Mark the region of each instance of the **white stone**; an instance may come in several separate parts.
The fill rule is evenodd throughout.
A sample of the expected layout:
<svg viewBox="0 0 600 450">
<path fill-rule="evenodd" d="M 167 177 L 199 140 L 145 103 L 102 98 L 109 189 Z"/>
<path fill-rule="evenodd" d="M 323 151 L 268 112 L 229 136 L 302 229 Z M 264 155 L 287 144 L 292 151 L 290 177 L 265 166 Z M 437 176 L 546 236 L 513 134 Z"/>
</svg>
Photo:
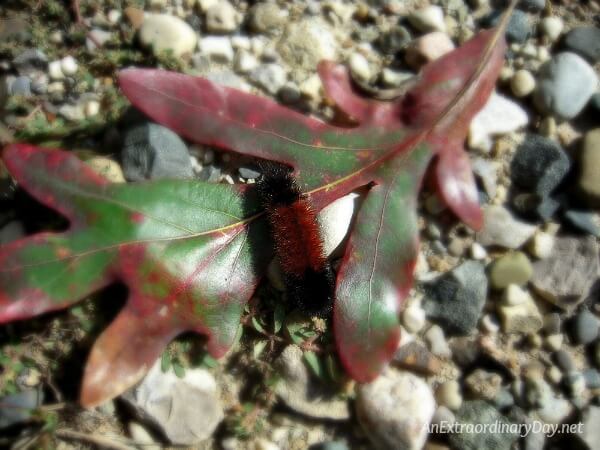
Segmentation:
<svg viewBox="0 0 600 450">
<path fill-rule="evenodd" d="M 471 245 L 470 252 L 471 258 L 475 260 L 483 260 L 488 256 L 487 252 L 483 246 L 476 242 L 475 242 Z"/>
<path fill-rule="evenodd" d="M 449 36 L 442 32 L 436 31 L 429 33 L 414 40 L 410 43 L 406 50 L 405 57 L 406 62 L 413 68 L 417 69 L 426 63 L 431 62 L 454 50 L 455 46 Z"/>
<path fill-rule="evenodd" d="M 113 9 L 109 11 L 107 15 L 107 19 L 110 24 L 115 25 L 121 20 L 122 15 L 121 11 L 120 11 L 116 9 Z"/>
<path fill-rule="evenodd" d="M 553 334 L 546 336 L 545 341 L 546 346 L 549 350 L 554 351 L 558 351 L 562 346 L 563 341 L 565 336 L 561 333 L 555 333 L 557 334 Z"/>
<path fill-rule="evenodd" d="M 492 148 L 492 136 L 506 134 L 515 131 L 528 124 L 529 118 L 526 111 L 518 104 L 494 92 L 490 97 L 486 104 L 476 115 L 471 122 L 469 130 L 468 144 L 470 148 L 483 150 L 487 152 Z"/>
<path fill-rule="evenodd" d="M 188 23 L 177 17 L 166 14 L 153 14 L 147 13 L 139 30 L 139 34 L 140 42 L 145 46 L 150 48 L 156 54 L 170 50 L 176 57 L 180 57 L 185 54 L 191 54 L 195 49 L 197 42 L 197 35 Z"/>
<path fill-rule="evenodd" d="M 208 8 L 206 12 L 206 25 L 209 32 L 222 33 L 226 33 L 234 31 L 238 26 L 240 17 L 234 7 L 227 0 L 221 0 Z"/>
<path fill-rule="evenodd" d="M 413 302 L 403 311 L 402 316 L 403 324 L 408 331 L 412 333 L 416 333 L 421 330 L 424 326 L 426 321 L 426 315 L 424 310 L 415 302 Z"/>
<path fill-rule="evenodd" d="M 519 286 L 515 284 L 511 284 L 504 290 L 503 300 L 505 304 L 515 306 L 527 302 L 531 297 L 528 292 L 523 289 Z"/>
<path fill-rule="evenodd" d="M 425 340 L 428 345 L 430 350 L 434 355 L 445 358 L 449 358 L 452 354 L 442 328 L 434 324 L 427 331 L 424 336 Z"/>
<path fill-rule="evenodd" d="M 318 215 L 318 220 L 321 227 L 321 233 L 323 241 L 323 246 L 325 254 L 329 257 L 337 257 L 342 255 L 346 243 L 351 222 L 354 216 L 354 212 L 359 209 L 362 199 L 357 193 L 351 193 L 336 200 L 321 210 Z"/>
<path fill-rule="evenodd" d="M 273 63 L 261 65 L 251 72 L 250 77 L 255 83 L 268 92 L 273 95 L 277 94 L 282 87 L 286 84 L 287 76 L 285 69 L 281 65 Z"/>
<path fill-rule="evenodd" d="M 408 17 L 409 23 L 422 32 L 437 31 L 446 32 L 446 24 L 444 18 L 444 13 L 441 7 L 432 5 L 424 8 L 413 11 Z"/>
<path fill-rule="evenodd" d="M 78 68 L 78 65 L 76 61 L 71 55 L 64 57 L 61 61 L 61 69 L 63 73 L 65 76 L 69 76 L 73 75 L 77 72 Z"/>
<path fill-rule="evenodd" d="M 232 46 L 236 49 L 249 50 L 251 49 L 251 40 L 246 36 L 232 36 L 231 38 L 231 42 Z"/>
<path fill-rule="evenodd" d="M 49 77 L 53 80 L 60 80 L 65 78 L 64 74 L 61 67 L 61 60 L 57 60 L 55 61 L 51 61 L 48 65 L 48 73 Z"/>
<path fill-rule="evenodd" d="M 445 406 L 451 410 L 455 411 L 459 409 L 462 405 L 463 399 L 461 392 L 460 384 L 455 380 L 450 380 L 441 384 L 436 390 L 435 397 L 438 403 L 439 404 Z"/>
<path fill-rule="evenodd" d="M 86 117 L 91 117 L 95 116 L 99 113 L 101 104 L 96 100 L 90 100 L 85 103 L 84 109 L 84 113 Z"/>
<path fill-rule="evenodd" d="M 362 54 L 358 53 L 354 53 L 350 56 L 349 63 L 349 67 L 352 75 L 356 80 L 364 82 L 369 82 L 373 74 L 370 66 L 368 61 Z"/>
<path fill-rule="evenodd" d="M 212 7 L 218 4 L 220 0 L 197 0 L 196 4 L 197 4 L 199 8 L 202 12 L 206 12 L 207 11 Z"/>
<path fill-rule="evenodd" d="M 80 121 L 85 119 L 84 105 L 81 103 L 71 104 L 67 103 L 60 106 L 57 111 L 59 115 L 70 121 L 75 121 L 73 122 Z"/>
<path fill-rule="evenodd" d="M 200 44 L 200 49 L 201 53 L 213 59 L 226 62 L 231 62 L 234 56 L 234 52 L 229 38 L 221 36 L 209 36 L 201 39 Z"/>
<path fill-rule="evenodd" d="M 518 220 L 504 207 L 497 205 L 490 205 L 484 208 L 484 225 L 481 231 L 477 235 L 477 242 L 484 246 L 495 245 L 511 249 L 516 249 L 521 247 L 536 231 L 536 227 L 527 223 Z"/>
<path fill-rule="evenodd" d="M 544 259 L 550 256 L 554 245 L 555 237 L 548 233 L 540 231 L 535 233 L 535 234 L 529 244 L 528 248 L 532 256 L 533 256 L 539 259 Z"/>
<path fill-rule="evenodd" d="M 564 28 L 564 24 L 561 18 L 557 17 L 546 17 L 541 20 L 539 26 L 542 33 L 546 38 L 547 36 L 548 41 L 552 43 L 558 40 L 561 35 Z"/>
<path fill-rule="evenodd" d="M 49 83 L 47 89 L 47 93 L 50 94 L 57 94 L 65 92 L 65 87 L 63 82 L 59 81 L 54 81 L 56 82 Z"/>
<path fill-rule="evenodd" d="M 182 379 L 178 377 L 171 371 L 162 373 L 160 361 L 157 361 L 140 384 L 124 396 L 126 400 L 149 417 L 161 428 L 168 439 L 174 444 L 187 445 L 193 445 L 210 437 L 224 416 L 215 379 L 209 372 L 203 369 L 187 369 Z"/>
<path fill-rule="evenodd" d="M 359 384 L 357 388 L 356 405 L 357 416 L 364 431 L 377 448 L 390 448 L 408 450 L 421 450 L 425 443 L 427 436 L 427 425 L 431 422 L 435 409 L 435 401 L 430 388 L 426 382 L 417 376 L 407 372 L 399 372 L 388 369 L 371 383 Z"/>
<path fill-rule="evenodd" d="M 299 87 L 301 94 L 311 101 L 319 101 L 322 96 L 322 88 L 323 88 L 321 80 L 318 74 L 313 74 L 306 79 L 301 83 Z"/>
<path fill-rule="evenodd" d="M 244 50 L 242 50 L 237 53 L 235 60 L 234 65 L 235 70 L 240 73 L 248 73 L 255 69 L 259 64 L 258 59 L 254 55 Z"/>
</svg>

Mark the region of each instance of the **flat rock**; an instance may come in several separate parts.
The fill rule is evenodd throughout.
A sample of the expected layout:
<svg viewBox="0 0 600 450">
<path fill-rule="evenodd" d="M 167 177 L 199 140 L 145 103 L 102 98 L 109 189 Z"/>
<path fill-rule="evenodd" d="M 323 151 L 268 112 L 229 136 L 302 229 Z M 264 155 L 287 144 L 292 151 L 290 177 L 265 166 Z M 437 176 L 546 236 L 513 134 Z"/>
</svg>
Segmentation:
<svg viewBox="0 0 600 450">
<path fill-rule="evenodd" d="M 148 179 L 175 178 L 193 178 L 193 171 L 188 150 L 186 145 L 177 134 L 165 127 L 151 123 L 146 123 L 127 130 L 124 135 L 124 143 L 122 153 L 122 165 L 124 174 L 128 180 L 137 181 Z"/>
<path fill-rule="evenodd" d="M 448 273 L 443 275 L 425 286 L 426 296 L 423 301 L 423 307 L 430 318 L 439 323 L 446 332 L 454 334 L 467 334 L 476 327 L 480 315 L 486 298 L 488 283 L 483 264 L 473 261 L 467 261 Z"/>
<path fill-rule="evenodd" d="M 488 431 L 491 426 L 497 424 L 504 427 L 508 427 L 511 422 L 493 406 L 489 403 L 481 400 L 476 400 L 472 401 L 466 401 L 456 413 L 456 418 L 458 422 L 464 425 L 470 424 L 480 426 L 487 423 L 488 429 L 480 433 L 470 433 L 466 432 L 458 433 L 453 433 L 448 436 L 450 443 L 453 448 L 464 450 L 478 450 L 482 449 L 491 450 L 510 450 L 512 445 L 520 436 L 516 433 L 502 433 Z"/>
<path fill-rule="evenodd" d="M 432 5 L 419 9 L 415 10 L 408 15 L 408 20 L 413 27 L 422 32 L 428 32 L 435 31 L 446 32 L 446 25 L 444 19 L 444 10 L 439 6 Z"/>
<path fill-rule="evenodd" d="M 377 448 L 388 449 L 421 450 L 427 437 L 427 425 L 431 422 L 435 409 L 435 402 L 432 391 L 426 382 L 420 378 L 408 372 L 401 372 L 388 369 L 371 383 L 357 385 L 356 410 L 358 419 L 368 437 Z"/>
<path fill-rule="evenodd" d="M 524 43 L 529 38 L 532 33 L 532 24 L 530 15 L 518 9 L 515 9 L 512 14 L 506 29 L 506 39 L 510 42 Z M 492 27 L 498 25 L 503 15 L 504 10 L 494 10 L 484 21 L 484 25 Z"/>
<path fill-rule="evenodd" d="M 499 306 L 498 311 L 501 320 L 503 332 L 512 333 L 531 334 L 537 332 L 543 325 L 542 317 L 536 304 L 531 296 L 528 293 L 526 299 L 522 302 L 515 305 L 505 304 Z"/>
<path fill-rule="evenodd" d="M 587 26 L 585 27 L 577 27 L 570 31 L 564 38 L 564 45 L 567 50 L 578 54 L 585 58 L 592 63 L 597 63 L 600 59 L 600 28 L 592 26 Z"/>
<path fill-rule="evenodd" d="M 525 126 L 529 123 L 529 118 L 527 112 L 517 103 L 505 97 L 494 92 L 490 97 L 483 108 L 477 113 L 471 122 L 469 129 L 468 144 L 470 148 L 479 149 L 484 151 L 488 151 L 492 148 L 493 142 L 492 137 L 513 132 Z"/>
<path fill-rule="evenodd" d="M 483 228 L 476 236 L 477 242 L 484 246 L 498 246 L 511 249 L 516 249 L 521 247 L 536 232 L 536 227 L 515 218 L 510 211 L 503 207 L 498 205 L 491 205 L 484 208 L 484 224 Z"/>
<path fill-rule="evenodd" d="M 414 40 L 408 44 L 405 55 L 406 62 L 412 67 L 417 69 L 425 64 L 433 61 L 450 52 L 455 48 L 454 44 L 448 35 L 439 31 L 435 31 L 429 33 Z"/>
<path fill-rule="evenodd" d="M 210 437 L 224 416 L 223 409 L 220 403 L 216 382 L 210 373 L 202 369 L 188 369 L 182 378 L 177 377 L 172 371 L 163 373 L 160 366 L 160 361 L 157 361 L 140 384 L 123 395 L 124 400 L 133 406 L 142 419 L 149 421 L 160 428 L 172 443 L 182 445 L 193 445 Z"/>
<path fill-rule="evenodd" d="M 581 112 L 597 89 L 598 77 L 592 67 L 580 56 L 570 51 L 557 54 L 540 68 L 538 75 L 538 82 L 534 97 L 534 102 L 539 111 L 545 114 L 553 115 L 560 119 L 568 120 L 575 117 Z"/>
<path fill-rule="evenodd" d="M 324 59 L 329 59 L 334 60 L 337 54 L 337 44 L 333 35 L 328 25 L 324 22 L 320 20 L 310 20 L 306 19 L 301 21 L 288 24 L 278 43 L 277 48 L 284 61 L 293 68 L 313 71 L 319 62 Z"/>
<path fill-rule="evenodd" d="M 287 20 L 288 15 L 287 11 L 283 10 L 276 3 L 265 2 L 267 3 L 258 3 L 252 6 L 249 11 L 249 24 L 252 30 L 261 33 L 277 34 L 281 32 Z"/>
<path fill-rule="evenodd" d="M 139 30 L 139 38 L 142 45 L 150 48 L 154 54 L 170 50 L 177 57 L 187 54 L 192 54 L 197 42 L 197 35 L 188 23 L 177 17 L 166 14 L 151 14 L 147 13 Z"/>
<path fill-rule="evenodd" d="M 303 352 L 299 347 L 292 345 L 286 347 L 276 362 L 277 366 L 282 377 L 275 387 L 275 391 L 281 400 L 291 409 L 307 416 L 320 419 L 341 420 L 348 420 L 350 414 L 348 402 L 336 396 L 334 392 L 328 390 L 321 382 L 313 380 L 303 360 Z"/>
<path fill-rule="evenodd" d="M 562 237 L 556 238 L 551 255 L 547 258 L 533 264 L 534 273 L 531 281 L 533 285 L 543 298 L 557 306 L 568 311 L 583 301 L 590 291 L 591 287 L 598 278 L 600 267 L 598 256 L 598 245 L 594 237 L 589 236 L 585 238 Z"/>
</svg>

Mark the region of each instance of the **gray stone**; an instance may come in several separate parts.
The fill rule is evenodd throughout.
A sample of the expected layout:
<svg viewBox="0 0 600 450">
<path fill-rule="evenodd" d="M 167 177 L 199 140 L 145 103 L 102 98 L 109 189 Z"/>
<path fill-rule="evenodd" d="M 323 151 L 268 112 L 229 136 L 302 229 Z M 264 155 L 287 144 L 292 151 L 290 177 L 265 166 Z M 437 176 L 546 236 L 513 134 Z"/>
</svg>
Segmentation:
<svg viewBox="0 0 600 450">
<path fill-rule="evenodd" d="M 532 33 L 532 23 L 529 14 L 517 9 L 512 14 L 506 29 L 506 37 L 509 42 L 514 42 L 521 43 L 526 41 Z M 486 26 L 492 27 L 497 25 L 502 17 L 504 10 L 496 10 L 489 16 L 488 16 L 484 22 Z"/>
<path fill-rule="evenodd" d="M 9 243 L 25 237 L 26 233 L 25 229 L 23 225 L 20 221 L 13 220 L 7 223 L 0 228 L 0 245 Z"/>
<path fill-rule="evenodd" d="M 160 361 L 157 361 L 140 384 L 122 396 L 136 411 L 143 420 L 151 422 L 160 428 L 172 443 L 183 445 L 193 445 L 210 437 L 224 417 L 223 407 L 220 402 L 218 388 L 215 380 L 209 372 L 203 369 L 188 369 L 183 377 L 179 378 L 171 371 L 164 373 L 161 369 Z"/>
<path fill-rule="evenodd" d="M 411 40 L 412 39 L 409 31 L 404 26 L 397 25 L 389 30 L 380 34 L 376 42 L 377 47 L 384 53 L 389 55 L 393 55 L 404 49 Z"/>
<path fill-rule="evenodd" d="M 582 372 L 586 385 L 587 389 L 600 389 L 600 372 L 595 369 L 587 369 Z"/>
<path fill-rule="evenodd" d="M 26 76 L 19 76 L 13 80 L 13 81 L 10 85 L 10 94 L 13 95 L 26 97 L 30 97 L 32 93 L 31 92 L 31 79 Z"/>
<path fill-rule="evenodd" d="M 542 11 L 544 9 L 546 2 L 546 0 L 521 0 L 518 5 L 519 8 L 529 11 L 536 12 Z"/>
<path fill-rule="evenodd" d="M 565 373 L 571 372 L 577 369 L 573 357 L 566 350 L 562 349 L 554 352 L 554 359 L 558 367 Z"/>
<path fill-rule="evenodd" d="M 43 402 L 43 394 L 42 390 L 32 389 L 18 392 L 0 397 L 0 405 L 3 405 L 0 409 L 0 429 L 2 429 L 15 425 L 30 421 L 34 415 L 35 411 Z"/>
<path fill-rule="evenodd" d="M 125 132 L 122 154 L 122 166 L 126 178 L 131 181 L 136 181 L 148 179 L 173 178 L 193 178 L 193 171 L 187 146 L 173 131 L 159 125 L 151 123 L 146 123 L 130 129 Z"/>
<path fill-rule="evenodd" d="M 511 177 L 514 182 L 523 188 L 532 189 L 540 197 L 547 197 L 560 183 L 569 171 L 571 165 L 568 156 L 559 144 L 552 140 L 539 135 L 528 134 L 522 144 L 519 145 L 511 163 Z"/>
<path fill-rule="evenodd" d="M 424 380 L 408 372 L 399 372 L 388 369 L 371 383 L 366 383 L 357 385 L 356 410 L 358 419 L 368 437 L 377 448 L 387 449 L 398 448 L 409 450 L 420 450 L 425 443 L 427 436 L 427 425 L 431 422 L 435 409 L 435 401 L 430 388 Z"/>
<path fill-rule="evenodd" d="M 15 57 L 12 61 L 13 66 L 20 75 L 30 75 L 34 72 L 39 71 L 45 71 L 48 63 L 48 59 L 44 52 L 38 49 L 31 48 L 24 51 Z"/>
<path fill-rule="evenodd" d="M 600 321 L 596 316 L 586 309 L 584 309 L 578 313 L 573 322 L 573 336 L 577 342 L 584 345 L 593 342 L 598 337 L 600 330 Z"/>
<path fill-rule="evenodd" d="M 577 27 L 570 31 L 564 38 L 564 45 L 568 51 L 571 51 L 582 56 L 592 63 L 597 63 L 600 59 L 600 28 L 592 26 L 588 26 L 586 27 Z"/>
<path fill-rule="evenodd" d="M 273 95 L 277 93 L 286 83 L 287 77 L 285 70 L 282 66 L 274 63 L 269 64 L 265 64 L 258 67 L 253 71 L 251 72 L 250 77 L 255 83 L 268 92 Z"/>
<path fill-rule="evenodd" d="M 465 386 L 474 397 L 479 399 L 491 401 L 496 398 L 501 388 L 502 382 L 502 378 L 498 373 L 490 372 L 478 368 L 469 374 L 464 380 Z"/>
<path fill-rule="evenodd" d="M 594 236 L 600 239 L 600 216 L 594 212 L 586 211 L 569 210 L 564 213 L 564 218 L 573 226 L 578 229 Z"/>
<path fill-rule="evenodd" d="M 538 84 L 534 96 L 534 102 L 536 106 L 542 113 L 556 116 L 557 118 L 566 120 L 574 118 L 581 112 L 597 89 L 598 77 L 591 66 L 577 54 L 569 52 L 563 52 L 556 55 L 541 67 L 538 76 Z"/>
<path fill-rule="evenodd" d="M 335 393 L 318 381 L 313 380 L 303 360 L 303 351 L 294 344 L 286 347 L 276 362 L 281 378 L 274 389 L 277 394 L 285 404 L 293 410 L 310 417 L 322 419 L 339 420 L 347 420 L 350 416 L 349 406 L 347 401 L 338 397 Z"/>
<path fill-rule="evenodd" d="M 588 450 L 600 450 L 600 425 L 600 407 L 598 406 L 590 406 L 584 414 L 582 422 L 583 428 L 581 433 L 576 434 L 577 439 L 583 442 Z"/>
<path fill-rule="evenodd" d="M 497 423 L 504 427 L 508 427 L 510 421 L 495 408 L 490 404 L 484 401 L 477 400 L 464 402 L 462 407 L 456 413 L 456 417 L 458 422 L 465 425 L 469 424 L 476 425 L 480 428 L 482 424 L 488 424 L 486 429 L 482 432 L 472 433 L 465 432 L 459 433 L 453 433 L 448 436 L 450 444 L 455 448 L 463 450 L 510 450 L 512 445 L 518 438 L 518 433 L 495 433 L 490 430 L 491 426 Z"/>
<path fill-rule="evenodd" d="M 239 174 L 242 178 L 249 179 L 255 179 L 259 177 L 261 173 L 253 169 L 245 167 L 240 167 L 238 170 Z"/>
<path fill-rule="evenodd" d="M 516 219 L 506 208 L 496 205 L 491 205 L 484 208 L 484 224 L 483 228 L 476 236 L 477 242 L 484 246 L 489 246 L 493 245 L 512 249 L 516 249 L 520 247 L 535 234 L 536 227 L 520 220 Z"/>
<path fill-rule="evenodd" d="M 551 255 L 545 259 L 534 263 L 534 273 L 531 281 L 534 287 L 541 296 L 550 302 L 566 310 L 570 310 L 584 300 L 598 276 L 600 265 L 598 258 L 598 245 L 594 237 L 589 236 L 585 238 L 562 237 L 556 238 Z"/>
<path fill-rule="evenodd" d="M 439 323 L 441 327 L 449 333 L 458 334 L 467 334 L 476 327 L 480 315 L 486 298 L 488 283 L 483 264 L 473 261 L 468 261 L 446 274 L 426 286 L 427 294 L 423 303 L 423 307 L 430 318 Z"/>
</svg>

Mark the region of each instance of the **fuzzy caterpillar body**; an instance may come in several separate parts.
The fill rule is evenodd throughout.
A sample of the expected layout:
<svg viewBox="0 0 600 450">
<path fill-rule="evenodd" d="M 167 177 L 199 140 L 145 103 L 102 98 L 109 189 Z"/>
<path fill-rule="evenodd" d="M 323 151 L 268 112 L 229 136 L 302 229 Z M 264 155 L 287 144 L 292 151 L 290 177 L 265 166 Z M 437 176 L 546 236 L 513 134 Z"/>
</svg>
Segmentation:
<svg viewBox="0 0 600 450">
<path fill-rule="evenodd" d="M 301 309 L 310 314 L 323 316 L 330 314 L 333 304 L 335 281 L 335 275 L 324 251 L 320 228 L 316 214 L 309 200 L 301 192 L 290 171 L 283 167 L 272 164 L 262 166 L 262 174 L 256 184 L 260 201 L 265 211 L 275 246 L 275 254 L 284 275 L 284 282 L 290 300 Z"/>
</svg>

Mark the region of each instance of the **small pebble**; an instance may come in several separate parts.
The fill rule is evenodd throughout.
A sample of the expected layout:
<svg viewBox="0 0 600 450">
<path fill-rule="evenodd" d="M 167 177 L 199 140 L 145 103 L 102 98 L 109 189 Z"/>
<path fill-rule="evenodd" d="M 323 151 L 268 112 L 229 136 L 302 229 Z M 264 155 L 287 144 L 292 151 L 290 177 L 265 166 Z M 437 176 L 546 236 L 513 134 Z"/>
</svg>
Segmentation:
<svg viewBox="0 0 600 450">
<path fill-rule="evenodd" d="M 566 49 L 582 56 L 593 64 L 600 61 L 600 28 L 593 26 L 586 26 L 584 27 L 577 27 L 570 31 L 564 38 L 564 45 Z"/>
<path fill-rule="evenodd" d="M 61 80 L 65 77 L 63 71 L 61 67 L 61 60 L 55 60 L 57 61 L 53 61 L 48 64 L 48 74 L 52 80 Z"/>
<path fill-rule="evenodd" d="M 231 43 L 231 41 L 228 37 L 220 36 L 209 36 L 201 39 L 199 46 L 201 53 L 217 61 L 229 62 L 233 61 L 234 53 Z"/>
<path fill-rule="evenodd" d="M 166 14 L 156 14 L 146 13 L 140 28 L 138 32 L 140 41 L 142 45 L 149 48 L 156 55 L 165 51 L 172 51 L 175 57 L 180 57 L 185 54 L 191 54 L 196 47 L 198 38 L 195 32 L 188 23 L 177 17 Z"/>
<path fill-rule="evenodd" d="M 78 69 L 78 65 L 75 59 L 71 56 L 67 56 L 60 61 L 60 66 L 62 71 L 65 76 L 70 76 L 74 75 L 77 71 Z"/>
<path fill-rule="evenodd" d="M 425 324 L 426 317 L 425 312 L 415 301 L 403 311 L 402 316 L 403 320 L 403 324 L 408 331 L 412 333 L 416 333 L 422 329 Z"/>
<path fill-rule="evenodd" d="M 529 244 L 528 249 L 531 255 L 539 259 L 544 259 L 550 256 L 552 252 L 553 247 L 555 238 L 551 234 L 541 231 L 537 231 L 534 235 Z"/>
<path fill-rule="evenodd" d="M 553 43 L 557 41 L 561 35 L 564 28 L 564 24 L 561 18 L 553 16 L 549 17 L 546 17 L 541 20 L 539 26 L 541 33 L 547 38 L 550 43 Z"/>
<path fill-rule="evenodd" d="M 487 256 L 487 252 L 483 246 L 476 242 L 475 242 L 471 244 L 470 252 L 471 258 L 475 260 L 484 260 Z"/>
<path fill-rule="evenodd" d="M 600 321 L 596 316 L 586 309 L 584 309 L 575 317 L 573 325 L 573 336 L 578 343 L 586 345 L 597 339 L 600 331 Z"/>
<path fill-rule="evenodd" d="M 412 11 L 408 17 L 410 24 L 420 31 L 425 32 L 435 31 L 444 32 L 446 31 L 446 25 L 444 19 L 444 13 L 441 7 L 432 5 L 424 8 Z"/>
<path fill-rule="evenodd" d="M 494 261 L 490 272 L 490 280 L 493 287 L 497 289 L 505 288 L 511 284 L 522 285 L 526 283 L 531 278 L 533 271 L 531 263 L 525 254 L 521 252 L 509 252 Z"/>
<path fill-rule="evenodd" d="M 413 68 L 417 69 L 425 64 L 435 60 L 452 51 L 455 47 L 451 39 L 444 32 L 431 32 L 411 42 L 406 49 L 405 58 L 407 63 Z"/>
<path fill-rule="evenodd" d="M 449 380 L 439 385 L 435 392 L 435 398 L 439 405 L 445 406 L 453 411 L 457 410 L 461 407 L 463 399 L 460 390 L 460 386 L 456 380 Z"/>
<path fill-rule="evenodd" d="M 227 33 L 232 32 L 238 27 L 238 14 L 235 8 L 227 0 L 220 0 L 208 9 L 205 14 L 206 18 L 206 26 L 208 31 L 212 33 Z"/>
<path fill-rule="evenodd" d="M 554 353 L 554 358 L 559 368 L 565 373 L 571 372 L 576 370 L 576 367 L 572 357 L 566 350 L 562 349 Z"/>
<path fill-rule="evenodd" d="M 562 346 L 562 344 L 564 340 L 564 335 L 559 333 L 555 334 L 551 334 L 547 336 L 546 335 L 545 341 L 546 347 L 551 351 L 557 352 Z"/>
<path fill-rule="evenodd" d="M 285 69 L 281 66 L 274 63 L 265 64 L 258 67 L 250 74 L 250 78 L 257 84 L 271 94 L 275 94 L 286 84 L 287 77 Z"/>
<path fill-rule="evenodd" d="M 350 57 L 349 62 L 349 66 L 352 76 L 357 80 L 363 82 L 369 82 L 373 74 L 366 58 L 362 54 L 358 53 L 353 53 Z"/>
<path fill-rule="evenodd" d="M 447 341 L 444 335 L 442 328 L 437 325 L 432 325 L 425 334 L 424 337 L 432 353 L 437 356 L 445 358 L 449 358 L 452 354 Z"/>
<path fill-rule="evenodd" d="M 526 97 L 534 91 L 536 84 L 535 79 L 530 71 L 524 70 L 518 70 L 512 78 L 511 83 L 511 89 L 514 95 L 519 98 Z"/>
</svg>

